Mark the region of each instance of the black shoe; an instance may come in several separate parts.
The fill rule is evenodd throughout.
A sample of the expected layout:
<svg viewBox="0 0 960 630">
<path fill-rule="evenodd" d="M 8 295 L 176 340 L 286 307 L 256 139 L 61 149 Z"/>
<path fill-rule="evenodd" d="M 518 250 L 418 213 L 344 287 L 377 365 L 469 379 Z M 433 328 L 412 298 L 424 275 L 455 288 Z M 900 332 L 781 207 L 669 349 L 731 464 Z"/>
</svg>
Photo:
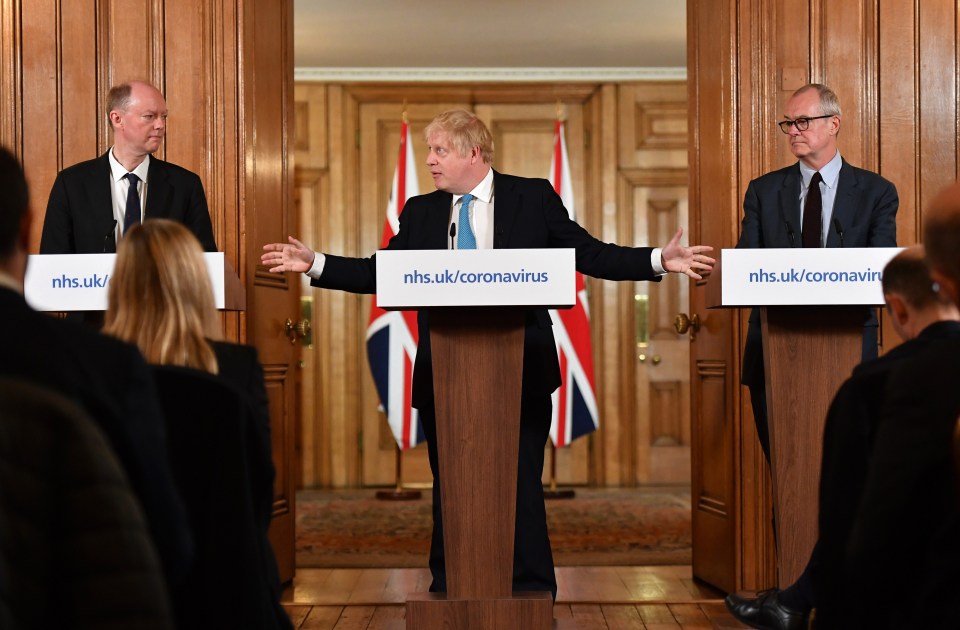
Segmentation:
<svg viewBox="0 0 960 630">
<path fill-rule="evenodd" d="M 728 595 L 725 599 L 726 606 L 733 616 L 741 622 L 759 630 L 801 630 L 807 628 L 809 611 L 796 611 L 788 608 L 780 603 L 778 597 L 779 589 L 773 588 L 756 594 L 754 598 L 744 597 L 735 593 Z"/>
</svg>

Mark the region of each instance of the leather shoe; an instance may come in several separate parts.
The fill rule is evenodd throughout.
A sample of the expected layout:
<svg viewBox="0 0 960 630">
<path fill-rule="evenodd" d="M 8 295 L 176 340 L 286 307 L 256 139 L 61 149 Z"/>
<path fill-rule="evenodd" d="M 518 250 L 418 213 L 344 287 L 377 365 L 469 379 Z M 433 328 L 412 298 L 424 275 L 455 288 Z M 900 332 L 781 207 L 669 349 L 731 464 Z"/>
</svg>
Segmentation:
<svg viewBox="0 0 960 630">
<path fill-rule="evenodd" d="M 779 589 L 773 588 L 758 593 L 752 598 L 733 593 L 724 598 L 726 606 L 733 616 L 741 622 L 759 630 L 801 630 L 807 628 L 809 611 L 795 611 L 781 604 L 778 599 Z"/>
</svg>

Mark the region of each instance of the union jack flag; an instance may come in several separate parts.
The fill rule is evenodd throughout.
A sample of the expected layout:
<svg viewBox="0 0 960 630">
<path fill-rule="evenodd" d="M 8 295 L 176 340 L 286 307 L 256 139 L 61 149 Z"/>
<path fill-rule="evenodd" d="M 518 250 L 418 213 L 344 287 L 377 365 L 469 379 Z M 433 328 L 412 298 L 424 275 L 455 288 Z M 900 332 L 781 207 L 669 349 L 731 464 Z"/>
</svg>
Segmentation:
<svg viewBox="0 0 960 630">
<path fill-rule="evenodd" d="M 599 428 L 599 418 L 595 392 L 588 304 L 584 276 L 578 272 L 576 276 L 576 305 L 570 309 L 549 311 L 553 322 L 563 384 L 552 394 L 553 404 L 553 414 L 550 435 L 555 447 L 564 447 L 577 438 Z M 576 219 L 568 156 L 565 142 L 563 121 L 557 119 L 555 130 L 554 152 L 549 179 L 572 219 Z"/>
<path fill-rule="evenodd" d="M 411 405 L 411 388 L 413 367 L 417 351 L 418 333 L 416 311 L 386 311 L 378 307 L 374 294 L 367 331 L 367 348 L 368 360 L 381 403 L 398 446 L 402 451 L 412 447 L 424 440 L 417 412 Z M 399 228 L 399 215 L 408 199 L 419 194 L 413 151 L 408 124 L 404 116 L 401 127 L 398 163 L 394 173 L 381 244 L 382 250 Z"/>
</svg>

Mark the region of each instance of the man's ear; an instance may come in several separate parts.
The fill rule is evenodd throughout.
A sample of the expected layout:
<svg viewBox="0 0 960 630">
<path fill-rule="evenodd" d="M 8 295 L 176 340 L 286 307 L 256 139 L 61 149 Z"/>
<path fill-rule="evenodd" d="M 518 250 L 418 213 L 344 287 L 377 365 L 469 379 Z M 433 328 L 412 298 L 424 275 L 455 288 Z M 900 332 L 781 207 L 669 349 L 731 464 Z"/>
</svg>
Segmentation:
<svg viewBox="0 0 960 630">
<path fill-rule="evenodd" d="M 899 295 L 891 293 L 883 295 L 889 310 L 895 321 L 900 327 L 904 326 L 909 318 L 909 313 L 904 300 Z"/>
<path fill-rule="evenodd" d="M 960 287 L 955 279 L 942 272 L 931 268 L 930 273 L 932 279 L 939 287 L 939 293 L 954 304 L 960 306 Z"/>
</svg>

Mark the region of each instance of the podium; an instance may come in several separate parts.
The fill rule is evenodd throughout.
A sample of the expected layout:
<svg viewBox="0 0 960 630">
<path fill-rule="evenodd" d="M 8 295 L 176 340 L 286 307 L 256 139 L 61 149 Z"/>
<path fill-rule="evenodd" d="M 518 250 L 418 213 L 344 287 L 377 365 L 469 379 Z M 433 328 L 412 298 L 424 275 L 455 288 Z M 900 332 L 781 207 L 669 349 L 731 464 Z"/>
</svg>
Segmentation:
<svg viewBox="0 0 960 630">
<path fill-rule="evenodd" d="M 52 255 L 29 255 L 24 285 L 25 298 L 32 308 L 41 311 L 105 311 L 107 307 L 107 288 L 117 254 L 56 254 Z M 222 310 L 245 311 L 246 297 L 245 289 L 236 273 L 221 251 L 203 254 L 214 292 L 215 307 Z"/>
<path fill-rule="evenodd" d="M 802 574 L 818 536 L 818 501 L 823 429 L 827 411 L 838 388 L 861 360 L 865 308 L 884 304 L 880 282 L 883 267 L 901 248 L 833 248 L 825 249 L 723 249 L 707 284 L 707 308 L 760 307 L 778 562 L 777 575 L 780 588 L 793 583 Z"/>
<path fill-rule="evenodd" d="M 461 630 L 490 630 L 508 628 L 546 630 L 554 627 L 551 593 L 512 593 L 512 580 L 524 332 L 528 308 L 566 308 L 575 303 L 575 262 L 573 249 L 544 250 L 382 251 L 377 254 L 377 302 L 379 307 L 394 309 L 429 308 L 431 345 L 447 583 L 447 593 L 411 593 L 406 601 L 406 629 L 415 630 L 454 628 Z"/>
</svg>

